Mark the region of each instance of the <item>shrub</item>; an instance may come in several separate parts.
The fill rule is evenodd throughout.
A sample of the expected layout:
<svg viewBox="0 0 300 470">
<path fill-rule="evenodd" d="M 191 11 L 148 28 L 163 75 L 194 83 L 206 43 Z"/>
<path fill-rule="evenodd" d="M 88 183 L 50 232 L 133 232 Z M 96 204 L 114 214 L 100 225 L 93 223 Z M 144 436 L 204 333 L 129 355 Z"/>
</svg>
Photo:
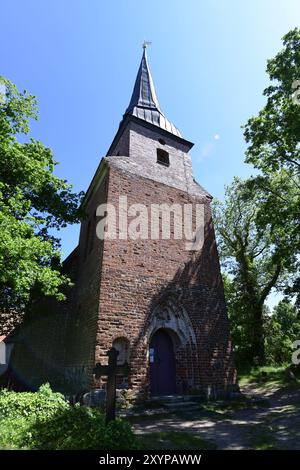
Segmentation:
<svg viewBox="0 0 300 470">
<path fill-rule="evenodd" d="M 61 394 L 52 392 L 48 384 L 41 387 L 37 393 L 20 393 L 5 391 L 0 392 L 0 448 L 9 449 L 45 449 L 49 450 L 108 449 L 133 449 L 137 447 L 137 441 L 129 424 L 122 419 L 118 419 L 106 426 L 103 413 L 99 409 L 82 407 L 78 405 L 72 407 L 66 402 Z"/>
<path fill-rule="evenodd" d="M 57 413 L 57 415 L 49 421 L 43 422 L 38 421 L 30 428 L 34 439 L 34 447 L 38 449 L 72 450 L 83 449 L 131 449 L 135 448 L 136 439 L 128 423 L 122 419 L 118 419 L 110 423 L 106 427 L 104 414 L 96 408 L 88 408 L 77 405 L 74 407 L 70 407 L 67 412 Z"/>
<path fill-rule="evenodd" d="M 63 395 L 52 391 L 49 384 L 43 384 L 36 393 L 26 392 L 16 392 L 5 390 L 0 390 L 0 420 L 4 418 L 18 418 L 22 417 L 27 418 L 33 417 L 42 420 L 48 419 L 55 415 L 57 411 L 68 409 L 68 404 L 65 400 Z"/>
</svg>

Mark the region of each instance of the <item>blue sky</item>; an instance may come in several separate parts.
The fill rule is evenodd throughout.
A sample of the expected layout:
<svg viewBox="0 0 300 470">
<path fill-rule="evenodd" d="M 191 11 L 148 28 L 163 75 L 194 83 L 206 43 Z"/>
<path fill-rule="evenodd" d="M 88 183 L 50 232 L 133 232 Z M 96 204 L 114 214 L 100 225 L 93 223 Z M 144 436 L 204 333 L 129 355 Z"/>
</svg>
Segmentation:
<svg viewBox="0 0 300 470">
<path fill-rule="evenodd" d="M 265 104 L 262 92 L 269 80 L 265 72 L 267 59 L 275 55 L 281 47 L 281 37 L 289 30 L 300 24 L 300 5 L 298 0 L 254 0 L 250 1 L 226 0 L 85 0 L 11 0 L 1 4 L 0 14 L 1 66 L 0 74 L 36 95 L 39 103 L 39 121 L 32 124 L 32 135 L 52 148 L 57 162 L 56 174 L 73 183 L 76 190 L 86 190 L 101 157 L 106 153 L 129 101 L 142 52 L 141 45 L 144 39 L 151 41 L 148 56 L 161 107 L 170 120 L 182 131 L 183 136 L 195 143 L 192 153 L 195 177 L 215 197 L 223 198 L 225 184 L 229 184 L 235 175 L 246 177 L 254 170 L 243 163 L 245 147 L 241 126 Z M 78 242 L 78 227 L 70 227 L 61 232 L 63 252 L 66 256 Z"/>
</svg>

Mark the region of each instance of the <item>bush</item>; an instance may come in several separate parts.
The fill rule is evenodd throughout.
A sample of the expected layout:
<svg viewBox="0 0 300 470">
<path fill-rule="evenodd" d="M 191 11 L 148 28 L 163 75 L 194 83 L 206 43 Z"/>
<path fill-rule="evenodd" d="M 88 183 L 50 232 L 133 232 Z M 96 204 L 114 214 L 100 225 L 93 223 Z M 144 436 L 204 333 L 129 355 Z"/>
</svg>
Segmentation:
<svg viewBox="0 0 300 470">
<path fill-rule="evenodd" d="M 0 448 L 5 449 L 36 449 L 59 450 L 96 449 L 100 450 L 127 449 L 137 448 L 137 440 L 128 423 L 120 418 L 106 426 L 103 413 L 95 408 L 91 409 L 77 405 L 73 407 L 66 402 L 61 394 L 52 392 L 49 385 L 44 385 L 35 393 L 20 393 L 5 391 L 0 392 Z"/>
<path fill-rule="evenodd" d="M 53 417 L 58 411 L 67 410 L 69 406 L 62 394 L 53 392 L 48 384 L 43 384 L 36 393 L 26 392 L 16 392 L 5 390 L 0 390 L 0 420 L 4 418 L 36 418 L 40 420 L 44 420 Z"/>
</svg>

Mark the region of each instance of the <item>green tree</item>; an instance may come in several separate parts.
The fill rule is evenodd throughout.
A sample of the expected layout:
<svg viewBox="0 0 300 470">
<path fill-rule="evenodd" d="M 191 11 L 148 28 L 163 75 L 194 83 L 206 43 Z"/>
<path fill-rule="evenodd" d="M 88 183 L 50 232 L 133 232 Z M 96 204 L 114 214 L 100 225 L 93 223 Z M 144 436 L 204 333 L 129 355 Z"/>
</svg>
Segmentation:
<svg viewBox="0 0 300 470">
<path fill-rule="evenodd" d="M 230 322 L 230 327 L 236 365 L 239 368 L 248 363 L 249 363 L 249 356 L 251 348 L 251 344 L 250 340 L 251 336 L 250 331 L 250 318 L 246 303 L 243 302 L 242 287 L 234 276 L 229 276 L 225 271 L 223 274 L 223 281 L 228 314 Z"/>
<path fill-rule="evenodd" d="M 263 364 L 265 359 L 264 331 L 264 322 L 265 302 L 272 289 L 287 282 L 287 274 L 295 264 L 296 260 L 292 250 L 288 251 L 286 247 L 285 231 L 274 231 L 271 224 L 264 225 L 263 230 L 257 221 L 261 216 L 260 211 L 261 199 L 264 195 L 263 191 L 252 192 L 249 188 L 247 183 L 235 178 L 233 184 L 226 188 L 226 194 L 224 203 L 215 201 L 213 205 L 214 219 L 218 244 L 223 268 L 228 275 L 225 284 L 231 317 L 235 326 L 234 334 L 242 350 L 241 354 L 246 362 L 253 364 Z"/>
<path fill-rule="evenodd" d="M 244 133 L 246 141 L 249 145 L 246 154 L 246 162 L 254 165 L 259 171 L 259 175 L 249 181 L 249 186 L 253 192 L 260 191 L 262 195 L 261 199 L 260 216 L 257 221 L 263 230 L 268 224 L 272 226 L 274 232 L 284 231 L 288 251 L 293 249 L 295 254 L 300 252 L 300 233 L 299 229 L 300 215 L 300 86 L 300 30 L 296 27 L 283 37 L 283 49 L 272 59 L 268 61 L 267 70 L 272 84 L 264 90 L 264 94 L 267 98 L 267 102 L 258 115 L 248 120 Z M 285 292 L 293 296 L 298 294 L 298 302 L 300 306 L 300 280 L 297 275 L 293 275 L 289 286 Z"/>
<path fill-rule="evenodd" d="M 246 153 L 246 162 L 251 163 L 265 174 L 284 168 L 292 171 L 299 170 L 300 164 L 300 149 L 299 145 L 300 133 L 300 30 L 296 28 L 283 37 L 283 50 L 267 63 L 267 70 L 272 84 L 264 90 L 264 94 L 267 98 L 267 102 L 258 115 L 249 119 L 245 127 L 245 138 L 249 146 Z"/>
<path fill-rule="evenodd" d="M 265 337 L 266 357 L 268 364 L 281 364 L 290 362 L 293 351 L 292 345 L 294 341 L 300 338 L 300 320 L 299 313 L 294 305 L 290 303 L 286 300 L 282 300 L 274 307 L 273 314 L 266 318 L 266 326 L 265 326 L 267 333 Z"/>
<path fill-rule="evenodd" d="M 265 344 L 269 354 L 272 341 L 281 334 L 288 341 L 286 335 L 282 332 L 281 323 L 265 314 L 265 301 L 271 290 L 275 287 L 291 296 L 298 295 L 297 304 L 300 305 L 300 280 L 298 276 L 300 239 L 299 223 L 300 215 L 300 182 L 299 178 L 300 160 L 300 30 L 296 28 L 283 37 L 283 49 L 272 59 L 268 61 L 267 68 L 271 83 L 264 91 L 267 101 L 258 115 L 249 119 L 244 129 L 244 135 L 248 145 L 245 163 L 251 163 L 258 171 L 257 175 L 242 183 L 237 180 L 227 190 L 225 204 L 215 204 L 216 226 L 220 249 L 225 269 L 229 275 L 225 283 L 228 304 L 233 326 L 233 335 L 240 357 L 246 358 L 252 363 L 256 359 L 262 364 L 265 354 Z"/>
<path fill-rule="evenodd" d="M 53 229 L 59 229 L 78 220 L 80 214 L 78 209 L 82 195 L 73 193 L 70 184 L 52 174 L 56 164 L 51 150 L 33 138 L 25 140 L 24 135 L 29 134 L 29 118 L 37 119 L 37 103 L 35 97 L 25 92 L 19 92 L 14 84 L 1 77 L 0 100 L 0 311 L 17 311 L 24 309 L 33 291 L 55 296 L 59 300 L 63 298 L 62 288 L 70 283 L 69 279 L 61 273 L 59 240 L 53 236 Z"/>
</svg>

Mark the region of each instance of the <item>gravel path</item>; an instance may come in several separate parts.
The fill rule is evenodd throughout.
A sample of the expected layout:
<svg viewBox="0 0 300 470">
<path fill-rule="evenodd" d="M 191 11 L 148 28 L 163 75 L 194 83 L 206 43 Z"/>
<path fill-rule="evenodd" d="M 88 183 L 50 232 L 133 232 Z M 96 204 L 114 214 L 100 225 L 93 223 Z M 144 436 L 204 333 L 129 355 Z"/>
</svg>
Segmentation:
<svg viewBox="0 0 300 470">
<path fill-rule="evenodd" d="M 190 432 L 208 441 L 215 443 L 219 449 L 236 449 L 234 450 L 257 448 L 300 449 L 300 389 L 280 389 L 263 390 L 257 386 L 251 385 L 241 390 L 247 395 L 251 395 L 265 400 L 265 404 L 257 407 L 238 410 L 233 410 L 221 412 L 197 411 L 188 411 L 175 413 L 171 416 L 142 419 L 133 425 L 137 434 L 163 431 Z"/>
</svg>

